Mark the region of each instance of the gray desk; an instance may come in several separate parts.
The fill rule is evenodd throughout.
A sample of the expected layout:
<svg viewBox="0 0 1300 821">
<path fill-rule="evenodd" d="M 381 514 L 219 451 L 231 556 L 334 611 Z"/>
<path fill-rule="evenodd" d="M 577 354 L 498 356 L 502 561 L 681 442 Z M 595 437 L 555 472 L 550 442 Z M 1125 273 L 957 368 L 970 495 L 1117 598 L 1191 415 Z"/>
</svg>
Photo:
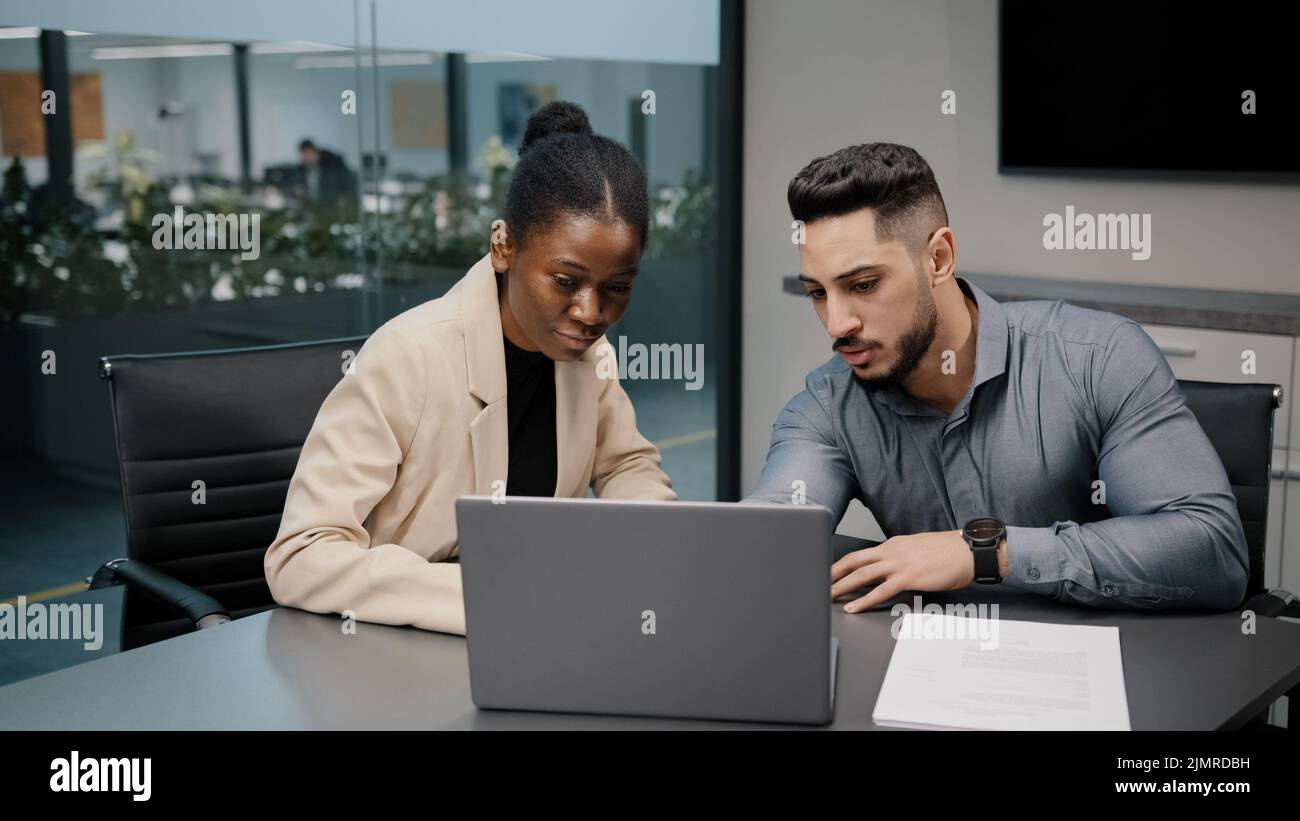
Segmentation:
<svg viewBox="0 0 1300 821">
<path fill-rule="evenodd" d="M 642 729 L 762 726 L 628 718 L 477 711 L 470 699 L 465 642 L 462 638 L 417 630 L 358 623 L 356 635 L 343 635 L 340 618 L 280 609 L 95 661 L 0 688 L 0 729 Z M 1119 626 L 1131 721 L 1134 730 L 1236 728 L 1300 681 L 1300 625 L 1261 617 L 1256 635 L 1242 635 L 1240 614 L 1176 615 L 1119 613 L 1059 605 L 1040 597 L 1002 589 L 927 596 L 927 602 L 999 602 L 1001 618 Z M 851 616 L 833 605 L 832 628 L 840 643 L 835 729 L 874 729 L 870 715 L 892 651 L 889 610 Z"/>
</svg>

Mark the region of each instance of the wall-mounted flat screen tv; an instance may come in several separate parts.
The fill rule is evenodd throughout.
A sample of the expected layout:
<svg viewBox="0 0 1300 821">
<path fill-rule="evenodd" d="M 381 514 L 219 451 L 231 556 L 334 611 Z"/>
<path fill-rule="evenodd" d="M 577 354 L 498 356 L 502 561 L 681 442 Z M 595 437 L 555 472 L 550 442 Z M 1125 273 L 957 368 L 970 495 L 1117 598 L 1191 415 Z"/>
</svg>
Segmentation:
<svg viewBox="0 0 1300 821">
<path fill-rule="evenodd" d="M 1293 4 L 1244 0 L 1214 5 L 1150 0 L 1067 2 L 1002 1 L 1000 9 L 1000 165 L 1003 171 L 1083 171 L 1233 173 L 1300 173 L 1300 132 L 1295 127 L 1300 109 L 1300 30 Z"/>
</svg>

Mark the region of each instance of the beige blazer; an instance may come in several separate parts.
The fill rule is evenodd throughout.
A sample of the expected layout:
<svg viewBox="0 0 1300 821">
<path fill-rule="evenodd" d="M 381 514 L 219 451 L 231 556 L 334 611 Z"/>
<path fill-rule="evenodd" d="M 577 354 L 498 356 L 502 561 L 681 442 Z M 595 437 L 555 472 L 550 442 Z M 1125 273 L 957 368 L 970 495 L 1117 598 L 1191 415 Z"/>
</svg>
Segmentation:
<svg viewBox="0 0 1300 821">
<path fill-rule="evenodd" d="M 454 502 L 460 495 L 503 493 L 508 467 L 507 384 L 495 275 L 486 255 L 441 298 L 425 302 L 391 319 L 370 336 L 346 373 L 325 399 L 306 440 L 290 485 L 278 535 L 264 557 L 265 576 L 278 603 L 322 613 L 352 612 L 359 620 L 464 634 L 460 565 L 445 561 L 458 553 Z M 596 369 L 603 337 L 575 361 L 555 363 L 557 406 L 557 497 L 583 497 L 590 486 L 600 498 L 676 500 L 676 495 L 660 465 L 660 452 L 637 431 L 633 407 L 616 378 L 601 378 Z"/>
</svg>

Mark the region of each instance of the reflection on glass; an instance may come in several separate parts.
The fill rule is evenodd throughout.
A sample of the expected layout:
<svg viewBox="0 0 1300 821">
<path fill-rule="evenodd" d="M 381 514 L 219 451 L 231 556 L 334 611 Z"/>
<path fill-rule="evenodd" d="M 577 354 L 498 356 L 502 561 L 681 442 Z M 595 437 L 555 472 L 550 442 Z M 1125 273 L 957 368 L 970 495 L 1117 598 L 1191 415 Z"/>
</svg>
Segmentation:
<svg viewBox="0 0 1300 821">
<path fill-rule="evenodd" d="M 0 38 L 3 187 L 0 192 L 0 324 L 41 349 L 56 348 L 82 363 L 108 353 L 207 349 L 363 334 L 395 314 L 445 292 L 487 249 L 490 222 L 499 216 L 526 116 L 550 99 L 571 99 L 588 110 L 595 130 L 629 146 L 647 168 L 653 218 L 632 307 L 610 335 L 643 428 L 656 440 L 684 498 L 714 498 L 716 405 L 712 321 L 716 299 L 716 205 L 708 67 L 695 65 L 552 59 L 530 54 L 481 52 L 462 55 L 407 49 L 354 52 L 350 45 L 276 40 L 237 45 L 191 39 L 91 34 L 67 38 L 74 149 L 74 198 L 62 203 L 49 195 L 42 120 L 32 116 L 41 70 L 34 36 Z M 98 407 L 100 386 L 88 378 L 76 406 Z M 111 476 L 112 448 L 101 447 L 97 466 Z M 54 389 L 35 381 L 33 392 Z"/>
</svg>

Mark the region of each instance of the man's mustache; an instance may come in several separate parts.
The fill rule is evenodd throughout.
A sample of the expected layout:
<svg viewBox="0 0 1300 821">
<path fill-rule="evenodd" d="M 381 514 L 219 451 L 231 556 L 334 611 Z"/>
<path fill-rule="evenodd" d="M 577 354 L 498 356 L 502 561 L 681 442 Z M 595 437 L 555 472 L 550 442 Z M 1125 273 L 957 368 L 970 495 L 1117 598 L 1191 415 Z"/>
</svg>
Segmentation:
<svg viewBox="0 0 1300 821">
<path fill-rule="evenodd" d="M 882 347 L 880 342 L 872 340 L 865 340 L 855 337 L 837 339 L 833 345 L 833 351 L 838 352 L 842 347 L 857 348 L 865 350 L 873 350 Z"/>
</svg>

